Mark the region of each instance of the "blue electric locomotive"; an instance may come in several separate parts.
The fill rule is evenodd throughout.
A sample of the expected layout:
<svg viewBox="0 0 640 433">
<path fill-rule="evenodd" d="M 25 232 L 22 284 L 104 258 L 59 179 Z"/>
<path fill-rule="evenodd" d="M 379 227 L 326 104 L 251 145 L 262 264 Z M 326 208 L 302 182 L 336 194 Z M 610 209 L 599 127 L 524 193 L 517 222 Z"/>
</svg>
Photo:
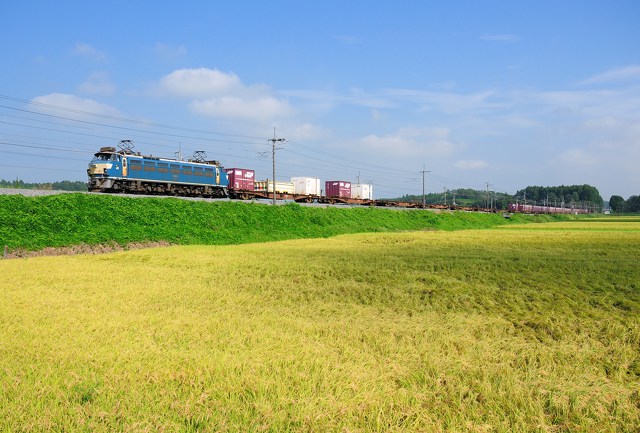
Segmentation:
<svg viewBox="0 0 640 433">
<path fill-rule="evenodd" d="M 138 152 L 133 153 L 133 143 L 129 140 L 122 140 L 119 145 L 119 150 L 113 147 L 103 147 L 94 156 L 88 167 L 88 187 L 89 191 L 172 195 L 220 198 L 228 197 L 228 180 L 226 171 L 218 161 L 207 161 L 203 152 L 196 152 L 193 158 L 187 161 L 142 155 Z"/>
</svg>

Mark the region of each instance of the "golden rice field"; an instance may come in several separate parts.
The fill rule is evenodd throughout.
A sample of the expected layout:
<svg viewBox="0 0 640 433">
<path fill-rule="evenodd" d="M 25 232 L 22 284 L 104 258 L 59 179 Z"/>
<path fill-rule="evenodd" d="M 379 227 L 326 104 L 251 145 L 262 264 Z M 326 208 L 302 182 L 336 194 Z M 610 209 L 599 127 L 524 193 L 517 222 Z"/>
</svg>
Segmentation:
<svg viewBox="0 0 640 433">
<path fill-rule="evenodd" d="M 635 432 L 640 431 L 640 219 L 619 220 L 614 218 L 451 232 L 440 231 L 346 235 L 333 238 L 231 246 L 173 247 L 104 254 L 0 260 L 0 432 Z"/>
</svg>

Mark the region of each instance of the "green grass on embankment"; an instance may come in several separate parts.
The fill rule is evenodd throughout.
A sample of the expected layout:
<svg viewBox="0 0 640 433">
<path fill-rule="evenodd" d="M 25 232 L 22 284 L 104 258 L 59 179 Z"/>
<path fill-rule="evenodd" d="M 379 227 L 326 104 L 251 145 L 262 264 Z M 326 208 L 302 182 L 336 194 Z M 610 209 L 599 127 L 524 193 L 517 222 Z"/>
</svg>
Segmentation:
<svg viewBox="0 0 640 433">
<path fill-rule="evenodd" d="M 448 230 L 489 227 L 516 222 L 557 220 L 570 218 L 545 216 L 529 217 L 517 215 L 507 221 L 499 214 L 489 214 L 454 212 L 439 213 L 424 211 L 375 208 L 304 207 L 293 203 L 283 206 L 271 206 L 255 203 L 194 201 L 171 198 L 140 198 L 105 195 L 61 194 L 41 197 L 28 197 L 17 195 L 0 195 L 0 248 L 6 245 L 10 251 L 18 249 L 35 250 L 47 247 L 58 247 L 82 244 L 93 245 L 108 243 L 123 245 L 130 243 L 164 241 L 175 244 L 234 244 L 302 238 L 318 238 L 350 233 L 439 229 Z"/>
</svg>

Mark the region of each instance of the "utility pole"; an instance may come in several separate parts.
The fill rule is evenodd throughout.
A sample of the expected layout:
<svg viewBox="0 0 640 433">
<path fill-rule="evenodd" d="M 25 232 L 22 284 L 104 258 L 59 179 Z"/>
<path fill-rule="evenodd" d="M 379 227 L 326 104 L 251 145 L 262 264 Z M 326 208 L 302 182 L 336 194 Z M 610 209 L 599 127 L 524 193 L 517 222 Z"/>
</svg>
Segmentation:
<svg viewBox="0 0 640 433">
<path fill-rule="evenodd" d="M 267 140 L 272 142 L 272 157 L 273 173 L 272 171 L 273 179 L 273 205 L 276 205 L 276 162 L 275 158 L 276 154 L 276 143 L 282 143 L 287 140 L 284 138 L 276 138 L 276 128 L 274 125 L 274 138 Z M 267 190 L 268 188 L 268 181 L 267 183 Z"/>
<path fill-rule="evenodd" d="M 421 171 L 422 175 L 422 208 L 424 209 L 426 208 L 425 189 L 425 175 L 426 173 L 430 173 L 430 171 L 425 170 L 425 166 L 423 163 L 423 170 Z"/>
<path fill-rule="evenodd" d="M 485 209 L 489 207 L 489 185 L 490 185 L 488 181 L 486 183 L 485 181 L 486 187 L 486 191 L 485 198 L 486 196 L 485 205 Z"/>
</svg>

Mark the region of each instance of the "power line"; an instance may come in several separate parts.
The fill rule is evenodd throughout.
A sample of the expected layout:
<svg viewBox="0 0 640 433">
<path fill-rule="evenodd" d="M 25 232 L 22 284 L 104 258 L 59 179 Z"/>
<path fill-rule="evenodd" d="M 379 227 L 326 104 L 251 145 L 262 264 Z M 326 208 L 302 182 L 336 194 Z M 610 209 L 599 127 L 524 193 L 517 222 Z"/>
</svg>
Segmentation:
<svg viewBox="0 0 640 433">
<path fill-rule="evenodd" d="M 163 139 L 160 137 L 172 137 L 219 141 L 235 144 L 258 144 L 260 143 L 243 142 L 224 140 L 211 139 L 207 138 L 163 133 L 119 126 L 111 125 L 99 122 L 94 122 L 49 114 L 36 112 L 2 105 L 2 107 L 10 109 L 61 120 L 66 120 L 71 122 L 107 128 L 113 128 L 137 133 L 161 135 L 155 139 Z M 165 126 L 158 124 L 154 124 L 150 122 L 139 122 L 114 116 L 102 115 L 79 110 L 69 109 L 54 106 L 47 104 L 33 102 L 32 104 L 47 107 L 51 107 L 64 111 L 121 121 L 133 122 L 137 124 Z M 63 130 L 55 128 L 45 128 L 41 126 L 28 125 L 11 122 L 5 122 L 6 124 L 62 133 L 66 133 L 113 140 L 118 138 L 75 131 Z M 358 165 L 357 167 L 326 160 L 321 160 L 331 166 L 341 166 L 354 169 L 361 169 L 363 165 L 368 166 L 377 166 L 363 161 L 355 161 Z M 299 152 L 289 151 L 302 157 L 311 159 L 315 164 L 320 159 Z M 314 148 L 298 143 L 300 147 L 304 148 L 316 153 L 332 155 L 326 152 L 322 152 Z M 5 99 L 27 103 L 31 102 L 19 99 L 4 96 Z M 392 171 L 397 174 L 398 170 L 393 170 L 385 166 L 378 166 L 387 171 Z M 153 143 L 154 146 L 163 147 L 170 147 L 155 143 Z M 53 123 L 45 121 L 41 119 L 37 119 L 38 122 Z M 237 155 L 231 155 L 233 158 Z"/>
<path fill-rule="evenodd" d="M 211 141 L 231 143 L 242 144 L 256 144 L 258 143 L 244 141 L 226 140 L 183 135 L 152 131 L 146 131 L 138 129 L 121 126 L 110 125 L 108 124 L 83 120 L 43 113 L 1 105 L 0 108 L 4 108 L 27 113 L 73 122 L 75 122 L 92 125 L 123 130 L 123 131 L 138 132 L 163 136 L 178 138 L 197 140 Z"/>
<path fill-rule="evenodd" d="M 75 170 L 57 168 L 49 167 L 38 167 L 28 166 L 10 165 L 0 164 L 0 166 L 5 167 L 6 167 L 29 169 L 43 170 L 56 171 L 75 172 Z"/>
<path fill-rule="evenodd" d="M 86 154 L 86 152 L 82 150 L 65 148 L 56 148 L 43 146 L 29 145 L 13 143 L 6 142 L 4 141 L 0 141 L 0 144 L 5 145 L 18 147 L 31 148 L 48 150 L 68 152 L 74 152 Z"/>
<path fill-rule="evenodd" d="M 122 138 L 112 136 L 124 132 L 137 143 L 146 144 L 150 146 L 175 149 L 175 145 L 163 144 L 158 142 L 171 142 L 178 139 L 181 145 L 183 140 L 189 141 L 194 140 L 229 144 L 225 149 L 229 152 L 221 152 L 222 148 L 217 144 L 216 156 L 251 162 L 257 168 L 265 164 L 254 157 L 242 152 L 250 152 L 250 146 L 259 146 L 268 145 L 263 138 L 247 135 L 234 134 L 175 126 L 86 111 L 17 98 L 0 94 L 0 99 L 25 104 L 27 108 L 19 108 L 0 104 L 0 108 L 25 113 L 31 117 L 4 115 L 7 117 L 20 119 L 24 122 L 0 122 L 6 125 L 48 132 L 94 138 L 100 140 L 118 140 Z M 385 165 L 372 163 L 365 159 L 352 159 L 295 141 L 296 149 L 284 149 L 284 155 L 301 157 L 283 158 L 287 165 L 283 172 L 290 172 L 292 167 L 303 167 L 308 170 L 309 166 L 324 173 L 336 173 L 344 177 L 345 169 L 363 171 L 366 177 L 374 179 L 372 183 L 383 189 L 409 192 L 413 189 L 403 185 L 402 176 L 409 176 L 410 172 Z M 41 138 L 22 135 L 28 144 L 18 144 L 17 140 L 8 140 L 5 145 L 45 150 L 54 152 L 59 151 L 84 152 L 77 149 L 72 150 L 40 145 Z M 452 180 L 430 175 L 434 181 L 464 185 Z M 275 142 L 272 142 L 272 158 L 275 192 Z M 37 111 L 37 107 L 60 111 L 60 115 Z M 426 174 L 432 171 L 423 170 L 423 197 L 425 193 Z M 79 119 L 63 113 L 70 113 L 89 117 L 89 119 Z M 127 123 L 139 127 L 131 127 L 109 123 L 110 121 Z M 64 141 L 54 139 L 55 134 L 49 134 L 47 141 Z M 56 125 L 58 127 L 48 127 L 28 123 Z M 153 128 L 167 129 L 176 133 L 154 130 Z M 324 159 L 313 155 L 325 155 Z M 476 189 L 478 185 L 466 185 Z M 16 137 L 20 134 L 5 134 Z M 277 140 L 274 130 L 274 138 L 269 140 Z M 180 134 L 182 130 L 189 134 Z M 206 137 L 211 134 L 218 137 Z"/>
<path fill-rule="evenodd" d="M 188 128 L 145 121 L 120 117 L 111 115 L 89 112 L 76 109 L 37 102 L 4 95 L 0 95 L 0 99 L 4 99 L 25 104 L 33 105 L 68 112 L 101 118 L 149 126 L 159 127 L 171 129 L 218 135 L 242 138 L 248 138 L 258 140 L 262 140 L 262 137 L 218 132 L 214 131 Z M 36 114 L 41 114 L 36 112 L 32 112 Z"/>
</svg>

